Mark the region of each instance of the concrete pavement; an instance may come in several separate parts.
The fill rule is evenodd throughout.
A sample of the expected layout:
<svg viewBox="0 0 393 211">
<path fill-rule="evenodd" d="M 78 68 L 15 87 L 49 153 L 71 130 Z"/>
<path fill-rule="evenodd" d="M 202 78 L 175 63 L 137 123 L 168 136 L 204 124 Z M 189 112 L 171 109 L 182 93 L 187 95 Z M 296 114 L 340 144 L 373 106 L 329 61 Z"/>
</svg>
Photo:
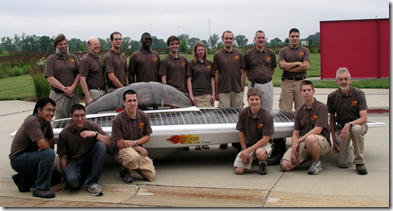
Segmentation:
<svg viewBox="0 0 393 211">
<path fill-rule="evenodd" d="M 120 164 L 116 163 L 112 157 L 108 155 L 100 181 L 104 191 L 104 197 L 94 197 L 84 189 L 72 192 L 68 190 L 56 194 L 56 199 L 40 199 L 31 196 L 31 192 L 27 193 L 20 193 L 10 177 L 15 173 L 10 166 L 8 156 L 12 140 L 8 135 L 18 129 L 20 125 L 27 116 L 32 113 L 34 103 L 21 101 L 0 101 L 0 136 L 3 143 L 1 148 L 0 165 L 0 207 L 7 207 L 390 207 L 390 172 L 389 114 L 369 115 L 369 120 L 384 122 L 386 127 L 368 129 L 365 146 L 368 175 L 362 176 L 356 174 L 354 165 L 347 169 L 342 169 L 337 167 L 335 156 L 333 152 L 322 158 L 323 171 L 318 175 L 308 175 L 307 172 L 310 162 L 304 164 L 292 172 L 282 172 L 278 165 L 268 167 L 269 173 L 264 176 L 257 174 L 258 166 L 254 164 L 252 170 L 241 176 L 235 175 L 233 171 L 233 161 L 236 155 L 237 151 L 231 147 L 225 150 L 220 150 L 217 145 L 208 150 L 197 150 L 183 151 L 167 158 L 154 161 L 157 173 L 156 181 L 150 182 L 145 181 L 137 174 L 133 184 L 124 184 L 119 177 L 118 172 Z M 369 108 L 389 108 L 389 90 L 381 89 L 365 89 Z M 335 89 L 316 89 L 315 97 L 322 102 L 326 102 L 326 96 Z M 274 109 L 278 109 L 278 101 L 280 88 L 274 88 Z"/>
</svg>

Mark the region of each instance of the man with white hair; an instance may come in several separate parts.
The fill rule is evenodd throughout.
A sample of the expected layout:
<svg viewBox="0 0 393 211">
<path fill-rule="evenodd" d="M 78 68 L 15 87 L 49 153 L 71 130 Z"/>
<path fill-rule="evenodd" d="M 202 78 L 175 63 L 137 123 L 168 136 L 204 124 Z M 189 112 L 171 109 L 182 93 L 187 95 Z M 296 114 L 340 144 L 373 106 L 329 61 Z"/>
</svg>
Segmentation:
<svg viewBox="0 0 393 211">
<path fill-rule="evenodd" d="M 87 45 L 90 52 L 84 55 L 81 61 L 79 70 L 80 72 L 80 82 L 85 98 L 85 102 L 87 106 L 90 103 L 94 100 L 105 94 L 105 78 L 103 64 L 101 58 L 98 54 L 100 50 L 100 45 L 99 41 L 96 37 L 92 37 L 88 39 Z"/>
<path fill-rule="evenodd" d="M 336 73 L 336 82 L 339 86 L 339 89 L 329 94 L 327 101 L 328 110 L 330 117 L 330 126 L 333 142 L 333 151 L 338 154 L 338 159 L 339 167 L 347 168 L 355 162 L 356 164 L 356 170 L 359 175 L 364 175 L 368 173 L 365 166 L 364 151 L 364 136 L 367 132 L 367 106 L 365 94 L 362 90 L 350 86 L 352 81 L 348 69 L 344 67 L 340 67 Z M 351 146 L 351 139 L 353 144 Z"/>
</svg>

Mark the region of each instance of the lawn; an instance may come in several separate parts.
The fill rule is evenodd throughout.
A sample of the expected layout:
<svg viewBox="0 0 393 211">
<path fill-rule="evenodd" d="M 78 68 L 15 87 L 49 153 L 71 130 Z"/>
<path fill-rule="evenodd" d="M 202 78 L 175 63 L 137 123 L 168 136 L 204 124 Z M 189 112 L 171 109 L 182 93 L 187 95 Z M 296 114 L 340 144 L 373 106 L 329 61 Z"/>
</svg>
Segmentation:
<svg viewBox="0 0 393 211">
<path fill-rule="evenodd" d="M 30 100 L 35 98 L 33 81 L 30 75 L 22 75 L 24 76 L 12 77 L 8 78 L 0 79 L 0 100 Z M 353 80 L 351 85 L 355 87 L 362 88 L 380 88 L 389 89 L 389 78 L 383 79 L 377 79 L 357 80 Z M 320 54 L 310 54 L 311 61 L 311 65 L 309 71 L 308 69 L 307 77 L 320 77 Z M 313 80 L 315 88 L 337 88 L 337 85 L 334 80 Z M 273 76 L 273 83 L 275 87 L 280 87 L 281 83 L 281 77 L 282 71 L 277 67 Z M 189 60 L 194 57 L 190 54 L 184 56 Z M 208 55 L 208 60 L 213 60 L 213 55 Z M 167 55 L 161 55 L 161 59 L 165 57 Z M 248 83 L 246 79 L 246 86 Z"/>
</svg>

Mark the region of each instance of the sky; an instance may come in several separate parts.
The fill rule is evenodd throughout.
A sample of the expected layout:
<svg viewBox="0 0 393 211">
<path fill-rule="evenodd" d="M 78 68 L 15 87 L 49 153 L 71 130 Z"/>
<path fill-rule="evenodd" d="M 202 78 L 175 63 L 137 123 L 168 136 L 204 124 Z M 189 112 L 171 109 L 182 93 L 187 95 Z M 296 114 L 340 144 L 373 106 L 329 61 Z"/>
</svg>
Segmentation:
<svg viewBox="0 0 393 211">
<path fill-rule="evenodd" d="M 86 40 L 93 36 L 105 39 L 114 31 L 120 31 L 124 37 L 130 37 L 134 40 L 139 40 L 142 33 L 147 32 L 156 37 L 165 41 L 171 35 L 187 34 L 191 37 L 196 37 L 206 41 L 210 35 L 216 34 L 220 36 L 224 30 L 231 30 L 235 36 L 241 34 L 246 36 L 250 43 L 253 39 L 255 31 L 260 30 L 264 31 L 269 41 L 277 37 L 283 40 L 288 36 L 288 31 L 292 28 L 298 28 L 300 32 L 300 38 L 305 38 L 319 31 L 319 25 L 321 21 L 372 19 L 379 18 L 389 18 L 390 1 L 386 0 L 272 0 L 198 0 L 118 0 L 114 1 L 90 0 L 69 0 L 65 1 L 51 0 L 0 0 L 0 38 L 7 36 L 12 37 L 16 34 L 20 37 L 23 32 L 27 35 L 48 36 L 53 37 L 63 32 L 68 39 L 75 38 Z"/>
</svg>

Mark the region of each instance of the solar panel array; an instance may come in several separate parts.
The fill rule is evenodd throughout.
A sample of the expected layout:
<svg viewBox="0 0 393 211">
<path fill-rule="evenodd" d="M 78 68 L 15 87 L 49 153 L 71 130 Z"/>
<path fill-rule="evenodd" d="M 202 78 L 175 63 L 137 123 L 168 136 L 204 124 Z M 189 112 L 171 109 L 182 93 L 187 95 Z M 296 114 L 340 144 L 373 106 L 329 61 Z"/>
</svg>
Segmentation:
<svg viewBox="0 0 393 211">
<path fill-rule="evenodd" d="M 176 111 L 172 112 L 152 113 L 148 114 L 150 120 L 151 126 L 183 125 L 198 124 L 224 124 L 237 123 L 238 117 L 238 110 L 230 108 L 226 109 L 214 108 L 209 109 L 202 109 L 199 111 Z M 273 111 L 273 122 L 294 122 L 294 112 L 289 112 Z M 116 116 L 115 115 L 111 116 L 107 116 L 90 118 L 85 119 L 95 122 L 102 127 L 111 127 L 112 123 L 112 119 Z M 71 122 L 71 119 L 65 119 L 63 120 L 55 120 L 51 123 L 53 128 L 63 128 Z"/>
</svg>

